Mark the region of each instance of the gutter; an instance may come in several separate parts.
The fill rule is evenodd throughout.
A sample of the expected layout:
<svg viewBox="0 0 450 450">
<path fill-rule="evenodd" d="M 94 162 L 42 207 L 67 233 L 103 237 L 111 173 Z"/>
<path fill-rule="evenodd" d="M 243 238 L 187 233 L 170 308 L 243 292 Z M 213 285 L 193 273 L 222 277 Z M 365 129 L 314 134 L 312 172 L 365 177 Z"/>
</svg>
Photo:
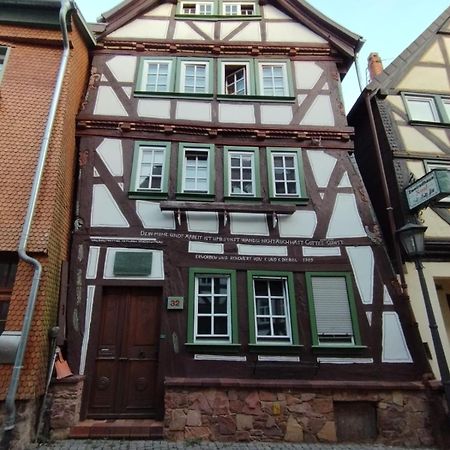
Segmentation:
<svg viewBox="0 0 450 450">
<path fill-rule="evenodd" d="M 59 17 L 63 40 L 63 51 L 54 92 L 48 115 L 47 122 L 42 141 L 27 210 L 19 243 L 18 252 L 19 258 L 33 267 L 34 273 L 22 327 L 21 335 L 17 350 L 13 369 L 5 403 L 6 416 L 4 422 L 4 433 L 0 445 L 0 449 L 5 450 L 9 449 L 13 430 L 16 424 L 16 396 L 19 384 L 20 376 L 23 365 L 28 338 L 32 323 L 32 319 L 36 303 L 42 272 L 42 267 L 38 260 L 28 255 L 26 251 L 39 192 L 56 116 L 57 109 L 61 94 L 70 52 L 67 24 L 67 16 L 76 8 L 72 0 L 61 0 L 61 5 Z"/>
</svg>

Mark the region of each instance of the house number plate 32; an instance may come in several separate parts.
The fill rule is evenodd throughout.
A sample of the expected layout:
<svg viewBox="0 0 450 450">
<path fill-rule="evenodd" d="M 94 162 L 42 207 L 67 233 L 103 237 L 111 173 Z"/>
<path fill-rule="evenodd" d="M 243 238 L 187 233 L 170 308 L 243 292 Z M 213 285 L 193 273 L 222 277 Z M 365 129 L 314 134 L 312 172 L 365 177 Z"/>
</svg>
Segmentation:
<svg viewBox="0 0 450 450">
<path fill-rule="evenodd" d="M 167 300 L 167 309 L 170 310 L 183 310 L 184 304 L 184 297 L 168 297 Z"/>
</svg>

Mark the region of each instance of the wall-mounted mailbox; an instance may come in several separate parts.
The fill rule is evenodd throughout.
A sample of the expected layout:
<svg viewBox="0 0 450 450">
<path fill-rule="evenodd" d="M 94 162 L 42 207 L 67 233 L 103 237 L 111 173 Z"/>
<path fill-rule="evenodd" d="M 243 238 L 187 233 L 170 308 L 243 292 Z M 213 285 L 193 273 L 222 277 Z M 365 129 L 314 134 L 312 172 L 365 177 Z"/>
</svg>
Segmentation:
<svg viewBox="0 0 450 450">
<path fill-rule="evenodd" d="M 21 336 L 21 331 L 4 331 L 0 336 L 0 364 L 12 364 L 14 363 L 18 347 L 20 342 Z"/>
</svg>

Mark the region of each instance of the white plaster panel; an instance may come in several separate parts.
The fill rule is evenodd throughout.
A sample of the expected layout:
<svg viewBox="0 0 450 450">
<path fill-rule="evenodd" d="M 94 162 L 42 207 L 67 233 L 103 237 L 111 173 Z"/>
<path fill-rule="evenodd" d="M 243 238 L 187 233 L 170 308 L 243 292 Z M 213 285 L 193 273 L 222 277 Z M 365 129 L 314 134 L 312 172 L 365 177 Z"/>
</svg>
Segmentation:
<svg viewBox="0 0 450 450">
<path fill-rule="evenodd" d="M 211 103 L 209 102 L 198 102 L 178 101 L 176 105 L 176 119 L 181 120 L 190 120 L 205 121 L 209 122 L 212 120 Z"/>
<path fill-rule="evenodd" d="M 149 17 L 167 17 L 171 16 L 172 9 L 173 5 L 170 3 L 165 3 L 152 8 L 151 10 L 144 14 L 144 16 Z"/>
<path fill-rule="evenodd" d="M 233 104 L 223 103 L 219 105 L 219 122 L 226 123 L 247 123 L 251 124 L 255 123 L 255 114 L 253 105 Z"/>
<path fill-rule="evenodd" d="M 120 55 L 116 55 L 106 62 L 106 64 L 118 82 L 126 82 L 133 83 L 136 69 L 137 58 L 133 56 Z"/>
<path fill-rule="evenodd" d="M 104 271 L 104 279 L 116 279 L 139 280 L 164 280 L 163 250 L 150 250 L 131 248 L 107 248 Z M 114 275 L 114 268 L 115 254 L 118 252 L 125 252 L 123 251 L 131 253 L 152 253 L 151 273 L 147 276 L 131 277 L 118 276 Z"/>
<path fill-rule="evenodd" d="M 214 33 L 215 23 L 214 21 L 208 22 L 210 21 L 195 21 L 192 23 L 212 40 L 213 38 L 214 40 Z"/>
<path fill-rule="evenodd" d="M 123 153 L 121 140 L 117 139 L 113 139 L 105 138 L 102 142 L 97 148 L 96 151 L 101 158 L 103 162 L 108 169 L 112 176 L 123 176 Z"/>
<path fill-rule="evenodd" d="M 383 327 L 382 358 L 382 362 L 387 363 L 413 363 L 412 358 L 407 345 L 405 338 L 397 312 L 383 312 Z"/>
<path fill-rule="evenodd" d="M 335 167 L 337 162 L 336 158 L 333 157 L 323 151 L 314 151 L 308 150 L 307 154 L 310 162 L 316 183 L 319 188 L 324 188 L 328 187 L 331 175 Z"/>
<path fill-rule="evenodd" d="M 341 256 L 341 249 L 338 247 L 311 247 L 305 246 L 303 247 L 302 248 L 302 252 L 304 257 L 326 257 Z"/>
<path fill-rule="evenodd" d="M 89 253 L 87 266 L 86 273 L 86 279 L 96 279 L 97 275 L 99 257 L 100 251 L 100 247 L 91 246 L 89 249 Z"/>
<path fill-rule="evenodd" d="M 298 89 L 312 89 L 319 80 L 323 73 L 323 69 L 314 62 L 304 61 L 295 61 L 294 64 L 296 85 Z"/>
<path fill-rule="evenodd" d="M 135 19 L 135 20 L 127 24 L 107 36 L 111 39 L 122 38 L 160 39 L 166 39 L 169 24 L 169 20 L 157 20 L 157 19 L 149 21 L 148 19 Z"/>
<path fill-rule="evenodd" d="M 204 37 L 202 36 L 186 23 L 185 22 L 177 21 L 175 26 L 174 39 L 177 40 L 204 40 Z"/>
<path fill-rule="evenodd" d="M 366 316 L 370 327 L 372 324 L 372 312 L 366 312 Z"/>
<path fill-rule="evenodd" d="M 191 211 L 186 212 L 188 231 L 192 232 L 211 233 L 218 233 L 219 229 L 219 223 L 218 212 Z"/>
<path fill-rule="evenodd" d="M 443 55 L 441 50 L 440 45 L 438 42 L 434 42 L 425 53 L 421 56 L 419 60 L 420 62 L 433 63 L 442 63 L 443 59 Z"/>
<path fill-rule="evenodd" d="M 114 91 L 111 87 L 107 86 L 99 86 L 96 100 L 94 110 L 94 115 L 124 116 L 128 116 L 128 114 Z"/>
<path fill-rule="evenodd" d="M 256 245 L 238 244 L 238 255 L 245 255 L 268 256 L 288 256 L 288 250 L 286 246 L 272 246 Z"/>
<path fill-rule="evenodd" d="M 95 184 L 93 187 L 92 196 L 91 227 L 111 227 L 128 228 L 129 224 L 107 187 L 102 184 Z"/>
<path fill-rule="evenodd" d="M 188 252 L 191 253 L 215 254 L 224 254 L 224 244 L 210 243 L 201 242 L 195 241 L 189 241 L 188 248 Z"/>
<path fill-rule="evenodd" d="M 92 316 L 93 305 L 95 292 L 95 286 L 87 286 L 86 306 L 85 317 L 85 325 L 84 329 L 82 345 L 81 349 L 80 360 L 79 374 L 84 376 L 85 367 L 86 363 L 87 351 L 89 342 L 91 322 Z"/>
<path fill-rule="evenodd" d="M 154 99 L 139 99 L 137 109 L 138 116 L 143 117 L 165 119 L 170 119 L 170 100 Z"/>
<path fill-rule="evenodd" d="M 230 39 L 230 41 L 251 41 L 249 42 L 261 41 L 260 22 L 247 22 L 246 27 Z"/>
<path fill-rule="evenodd" d="M 291 215 L 279 215 L 278 224 L 280 237 L 312 238 L 317 225 L 317 214 L 313 211 L 296 211 Z"/>
<path fill-rule="evenodd" d="M 300 125 L 332 126 L 334 126 L 335 122 L 334 113 L 332 108 L 331 99 L 329 95 L 318 95 L 315 99 L 313 103 L 306 113 L 302 120 L 301 119 Z"/>
<path fill-rule="evenodd" d="M 230 226 L 231 234 L 252 235 L 259 235 L 268 236 L 269 232 L 267 220 L 265 214 L 237 213 L 230 213 Z"/>
<path fill-rule="evenodd" d="M 408 152 L 412 153 L 416 152 L 423 153 L 427 153 L 431 155 L 440 154 L 445 154 L 434 142 L 429 139 L 422 133 L 420 128 L 412 127 L 414 126 L 405 125 L 403 126 L 399 126 L 398 129 L 404 146 Z M 446 130 L 441 130 L 441 137 L 443 144 L 449 141 L 445 134 Z M 428 127 L 427 131 L 431 130 Z"/>
<path fill-rule="evenodd" d="M 384 286 L 383 295 L 383 304 L 386 305 L 393 305 L 393 302 L 388 290 L 386 286 Z"/>
<path fill-rule="evenodd" d="M 338 188 L 351 188 L 352 186 L 347 172 L 345 172 L 338 186 Z"/>
<path fill-rule="evenodd" d="M 261 123 L 266 124 L 272 124 L 289 125 L 293 118 L 293 114 L 292 107 L 287 105 L 261 105 Z"/>
<path fill-rule="evenodd" d="M 301 106 L 304 101 L 307 97 L 307 95 L 305 94 L 301 94 L 297 96 L 297 101 L 299 106 Z"/>
<path fill-rule="evenodd" d="M 336 200 L 326 236 L 328 238 L 340 238 L 363 237 L 367 236 L 360 216 L 358 210 L 355 196 L 351 194 L 338 193 L 336 199 Z"/>
<path fill-rule="evenodd" d="M 132 93 L 133 91 L 131 87 L 127 86 L 123 86 L 122 89 L 127 96 L 127 97 L 131 99 Z"/>
<path fill-rule="evenodd" d="M 225 39 L 230 33 L 240 26 L 242 22 L 240 21 L 234 21 L 226 20 L 228 21 L 224 21 L 220 22 L 220 36 L 221 40 Z"/>
<path fill-rule="evenodd" d="M 347 254 L 348 254 L 353 271 L 360 296 L 363 304 L 373 304 L 374 270 L 374 256 L 371 247 L 367 246 L 359 246 L 357 247 L 346 247 Z"/>
<path fill-rule="evenodd" d="M 108 82 L 108 80 L 104 74 L 102 74 L 100 80 L 100 81 L 104 82 Z"/>
<path fill-rule="evenodd" d="M 267 33 L 267 42 L 285 42 L 318 43 L 324 43 L 328 42 L 303 25 L 302 25 L 293 21 L 284 23 L 278 22 L 270 23 L 269 21 L 266 25 Z"/>
<path fill-rule="evenodd" d="M 267 5 L 261 6 L 261 14 L 267 19 L 281 19 L 292 20 L 291 17 L 285 14 L 281 11 L 275 7 L 269 4 L 265 4 Z"/>
<path fill-rule="evenodd" d="M 170 211 L 161 211 L 158 203 L 151 202 L 138 200 L 136 202 L 136 211 L 139 217 L 142 222 L 144 228 L 153 229 L 163 229 L 174 230 L 176 227 L 175 222 L 174 213 Z"/>
<path fill-rule="evenodd" d="M 435 67 L 431 68 L 418 66 L 417 65 L 412 67 L 408 74 L 401 80 L 397 86 L 399 90 L 408 90 L 418 92 L 429 92 L 431 85 L 434 92 L 444 92 L 448 93 L 450 90 L 450 82 L 448 74 L 448 67 L 444 65 L 440 67 Z"/>
</svg>

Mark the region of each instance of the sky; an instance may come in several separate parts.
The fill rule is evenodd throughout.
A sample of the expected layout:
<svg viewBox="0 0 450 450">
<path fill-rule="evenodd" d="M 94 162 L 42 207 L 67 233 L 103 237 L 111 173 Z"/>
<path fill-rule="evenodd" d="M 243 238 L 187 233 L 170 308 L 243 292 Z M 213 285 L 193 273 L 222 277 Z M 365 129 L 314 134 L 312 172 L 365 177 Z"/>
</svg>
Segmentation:
<svg viewBox="0 0 450 450">
<path fill-rule="evenodd" d="M 394 59 L 430 25 L 450 4 L 449 0 L 309 0 L 311 6 L 317 9 L 336 22 L 364 38 L 366 42 L 360 52 L 359 59 L 360 74 L 364 85 L 367 80 L 367 57 L 372 52 L 378 52 L 385 68 Z M 121 0 L 76 0 L 76 3 L 87 21 L 94 22 L 100 14 L 119 4 Z M 360 92 L 354 64 L 342 83 L 345 107 L 348 113 Z"/>
</svg>

